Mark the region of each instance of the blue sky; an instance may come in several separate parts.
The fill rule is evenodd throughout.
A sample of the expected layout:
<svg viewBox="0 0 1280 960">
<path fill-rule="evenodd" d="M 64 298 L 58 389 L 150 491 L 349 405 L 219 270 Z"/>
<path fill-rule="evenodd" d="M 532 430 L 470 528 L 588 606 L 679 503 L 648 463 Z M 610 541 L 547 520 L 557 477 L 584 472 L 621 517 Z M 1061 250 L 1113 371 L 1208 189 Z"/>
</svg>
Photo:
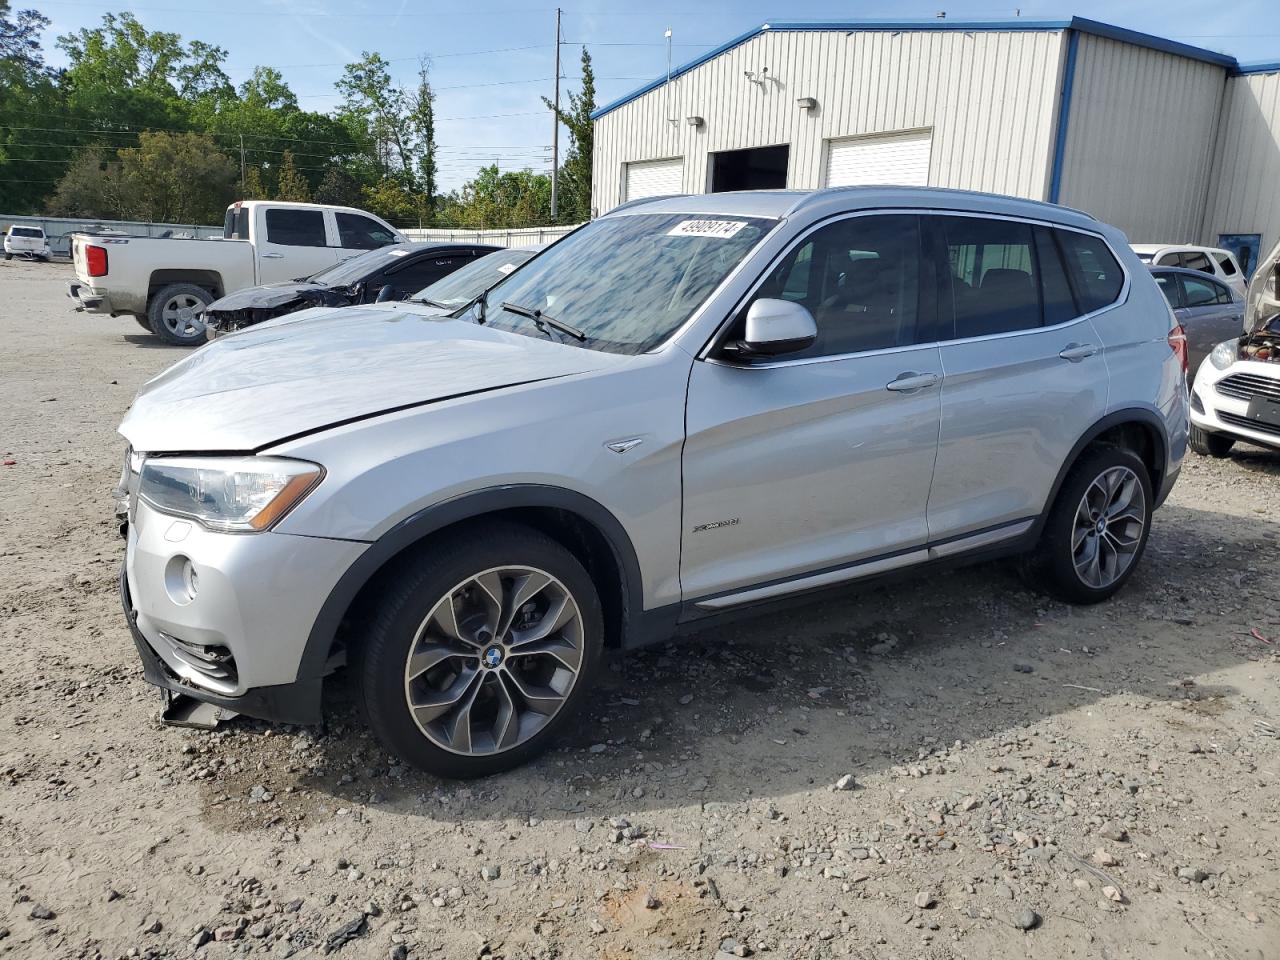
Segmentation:
<svg viewBox="0 0 1280 960">
<path fill-rule="evenodd" d="M 368 49 L 392 60 L 397 78 L 411 84 L 420 54 L 430 56 L 436 89 L 442 188 L 457 188 L 482 164 L 498 160 L 503 168 L 549 169 L 551 121 L 539 98 L 552 95 L 555 1 L 475 0 L 444 2 L 434 0 L 141 0 L 132 4 L 85 0 L 13 0 L 14 8 L 37 7 L 54 21 L 45 45 L 54 64 L 62 62 L 51 37 L 98 23 L 104 10 L 131 10 L 149 29 L 172 31 L 228 49 L 227 70 L 237 84 L 259 63 L 280 69 L 306 109 L 328 109 L 338 102 L 332 87 L 344 64 Z M 592 51 L 602 105 L 666 71 L 665 28 L 673 29 L 673 60 L 677 65 L 769 19 L 930 18 L 943 9 L 952 20 L 1013 17 L 1014 6 L 925 0 L 873 4 L 811 0 L 723 2 L 655 0 L 563 0 L 563 89 L 576 89 L 582 42 Z M 1241 0 L 1228 4 L 1189 0 L 1082 0 L 1071 6 L 1029 4 L 1019 9 L 1024 18 L 1062 18 L 1077 14 L 1224 52 L 1246 61 L 1280 59 L 1280 29 L 1275 0 Z"/>
</svg>

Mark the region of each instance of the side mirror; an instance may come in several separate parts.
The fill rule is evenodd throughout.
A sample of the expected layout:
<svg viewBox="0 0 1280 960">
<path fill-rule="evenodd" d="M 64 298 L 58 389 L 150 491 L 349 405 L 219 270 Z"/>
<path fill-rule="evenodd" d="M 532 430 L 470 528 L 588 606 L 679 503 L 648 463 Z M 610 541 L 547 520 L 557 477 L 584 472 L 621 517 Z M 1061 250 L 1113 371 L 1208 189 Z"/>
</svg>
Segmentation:
<svg viewBox="0 0 1280 960">
<path fill-rule="evenodd" d="M 380 303 L 390 301 L 395 299 L 395 294 L 394 287 L 390 284 L 386 284 L 380 288 L 376 296 L 375 302 Z"/>
<path fill-rule="evenodd" d="M 787 300 L 763 298 L 753 302 L 747 312 L 744 338 L 733 345 L 732 352 L 743 357 L 783 355 L 805 349 L 814 343 L 818 333 L 815 320 L 807 308 L 800 304 Z"/>
</svg>

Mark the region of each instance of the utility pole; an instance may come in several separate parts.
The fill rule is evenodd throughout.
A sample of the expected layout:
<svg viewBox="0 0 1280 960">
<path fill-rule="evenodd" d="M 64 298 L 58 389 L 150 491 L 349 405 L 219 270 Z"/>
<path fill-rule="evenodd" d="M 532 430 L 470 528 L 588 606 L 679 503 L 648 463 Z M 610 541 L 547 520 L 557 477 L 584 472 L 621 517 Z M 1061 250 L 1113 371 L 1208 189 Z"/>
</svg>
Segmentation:
<svg viewBox="0 0 1280 960">
<path fill-rule="evenodd" d="M 240 145 L 241 173 L 240 183 L 241 187 L 241 196 L 243 200 L 246 187 L 246 164 L 243 134 L 239 136 Z"/>
<path fill-rule="evenodd" d="M 555 75 L 554 84 L 553 136 L 552 152 L 553 165 L 551 184 L 551 216 L 554 222 L 558 213 L 558 152 L 560 75 L 561 71 L 560 57 L 561 37 L 561 10 L 557 6 L 556 11 Z"/>
</svg>

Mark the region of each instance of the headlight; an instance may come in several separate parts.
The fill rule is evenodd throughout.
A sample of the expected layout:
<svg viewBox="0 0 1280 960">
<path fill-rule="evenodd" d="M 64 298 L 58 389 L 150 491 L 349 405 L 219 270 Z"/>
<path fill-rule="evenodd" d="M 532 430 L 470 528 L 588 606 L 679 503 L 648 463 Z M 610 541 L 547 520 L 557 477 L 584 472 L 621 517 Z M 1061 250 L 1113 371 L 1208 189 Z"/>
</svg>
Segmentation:
<svg viewBox="0 0 1280 960">
<path fill-rule="evenodd" d="M 1219 343 L 1210 354 L 1210 361 L 1217 370 L 1226 370 L 1236 361 L 1238 354 L 1238 343 L 1234 340 Z"/>
<path fill-rule="evenodd" d="M 288 459 L 251 457 L 239 458 L 190 457 L 186 458 L 148 459 L 144 462 L 139 490 L 140 497 L 161 512 L 192 518 L 212 529 L 233 532 L 254 532 L 268 529 L 309 493 L 322 479 L 324 471 L 318 464 Z"/>
</svg>

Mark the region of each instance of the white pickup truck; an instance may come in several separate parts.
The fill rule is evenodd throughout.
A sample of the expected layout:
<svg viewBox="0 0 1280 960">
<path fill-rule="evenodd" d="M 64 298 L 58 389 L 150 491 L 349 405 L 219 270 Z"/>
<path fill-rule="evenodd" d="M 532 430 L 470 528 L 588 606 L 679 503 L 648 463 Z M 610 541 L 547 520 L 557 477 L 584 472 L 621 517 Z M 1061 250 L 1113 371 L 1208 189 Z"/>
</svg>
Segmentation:
<svg viewBox="0 0 1280 960">
<path fill-rule="evenodd" d="M 77 277 L 67 290 L 79 310 L 96 313 L 133 315 L 142 326 L 168 342 L 189 346 L 206 341 L 202 312 L 209 303 L 241 288 L 308 276 L 364 251 L 407 241 L 401 233 L 376 216 L 353 208 L 268 201 L 241 201 L 228 207 L 221 239 L 144 238 L 116 234 L 74 234 L 71 239 L 71 254 Z"/>
</svg>

